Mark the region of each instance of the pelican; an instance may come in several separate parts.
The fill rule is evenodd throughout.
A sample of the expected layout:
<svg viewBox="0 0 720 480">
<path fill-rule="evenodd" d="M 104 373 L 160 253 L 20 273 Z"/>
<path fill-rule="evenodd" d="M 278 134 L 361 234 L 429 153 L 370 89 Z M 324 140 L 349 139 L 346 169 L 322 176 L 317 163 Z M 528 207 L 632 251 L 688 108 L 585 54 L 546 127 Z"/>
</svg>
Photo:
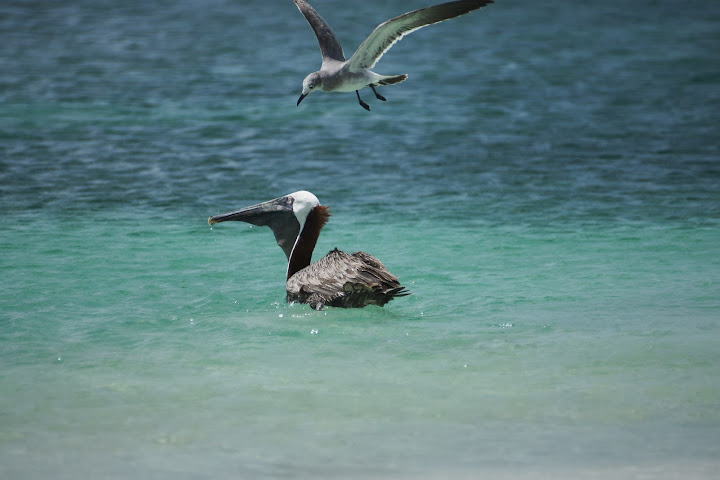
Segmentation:
<svg viewBox="0 0 720 480">
<path fill-rule="evenodd" d="M 287 302 L 308 303 L 314 310 L 320 310 L 325 306 L 348 308 L 359 308 L 369 305 L 382 306 L 394 298 L 410 294 L 377 258 L 361 251 L 350 254 L 334 249 L 321 259 L 311 264 L 311 257 L 321 230 L 330 217 L 329 208 L 321 205 L 316 196 L 308 191 L 299 191 L 278 198 L 228 213 L 210 217 L 207 222 L 211 225 L 226 221 L 242 221 L 258 226 L 269 226 L 273 231 L 276 241 L 288 259 L 286 282 Z"/>
<path fill-rule="evenodd" d="M 320 47 L 322 59 L 321 69 L 308 75 L 303 81 L 301 94 L 298 100 L 297 105 L 309 94 L 317 90 L 347 92 L 355 91 L 360 105 L 369 111 L 369 106 L 360 98 L 359 89 L 369 86 L 378 100 L 387 100 L 376 91 L 376 87 L 400 83 L 407 78 L 407 74 L 393 75 L 380 75 L 370 70 L 391 47 L 404 36 L 423 27 L 468 13 L 494 2 L 490 0 L 465 0 L 453 1 L 428 7 L 403 14 L 379 24 L 363 42 L 349 60 L 345 60 L 343 51 L 329 24 L 304 0 L 293 0 L 315 33 Z"/>
</svg>

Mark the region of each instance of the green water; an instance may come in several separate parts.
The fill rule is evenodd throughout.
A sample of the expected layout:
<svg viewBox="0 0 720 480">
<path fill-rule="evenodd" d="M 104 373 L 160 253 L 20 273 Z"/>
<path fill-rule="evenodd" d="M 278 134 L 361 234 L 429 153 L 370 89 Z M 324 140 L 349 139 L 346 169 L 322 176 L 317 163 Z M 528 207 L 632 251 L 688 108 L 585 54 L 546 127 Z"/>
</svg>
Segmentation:
<svg viewBox="0 0 720 480">
<path fill-rule="evenodd" d="M 720 165 L 717 145 L 720 105 L 717 51 L 720 13 L 715 2 L 638 2 L 569 7 L 560 0 L 541 5 L 530 2 L 498 2 L 472 15 L 413 34 L 382 58 L 380 72 L 410 73 L 408 82 L 382 90 L 385 104 L 362 92 L 373 112 L 361 110 L 353 94 L 315 94 L 295 108 L 302 79 L 319 61 L 312 33 L 292 4 L 214 2 L 21 4 L 0 7 L 0 173 L 0 477 L 22 478 L 714 478 L 720 452 L 720 314 Z M 412 293 L 381 308 L 313 310 L 284 302 L 285 259 L 269 230 L 238 223 L 207 226 L 207 217 L 302 189 L 311 190 L 333 213 L 318 242 L 315 258 L 336 247 L 375 254 Z M 417 6 L 366 2 L 350 10 L 343 2 L 315 0 L 318 9 L 338 30 L 347 54 L 379 21 Z M 466 75 L 448 77 L 447 70 L 461 67 Z"/>
</svg>

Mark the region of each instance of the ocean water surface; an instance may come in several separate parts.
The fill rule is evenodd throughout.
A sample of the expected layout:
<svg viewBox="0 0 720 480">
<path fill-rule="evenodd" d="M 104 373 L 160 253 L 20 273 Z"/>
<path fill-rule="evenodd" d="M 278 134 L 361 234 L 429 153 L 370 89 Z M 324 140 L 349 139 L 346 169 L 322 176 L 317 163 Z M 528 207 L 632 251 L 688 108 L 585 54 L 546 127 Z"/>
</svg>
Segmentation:
<svg viewBox="0 0 720 480">
<path fill-rule="evenodd" d="M 296 107 L 303 77 L 319 67 L 320 57 L 312 32 L 292 2 L 226 1 L 11 2 L 0 5 L 0 416 L 0 477 L 5 478 L 574 478 L 714 478 L 720 466 L 720 46 L 720 3 L 712 1 L 566 2 L 499 1 L 472 14 L 413 33 L 388 52 L 374 69 L 383 74 L 409 73 L 407 82 L 380 90 L 387 102 L 361 91 L 372 112 L 360 108 L 354 94 L 314 93 Z M 269 230 L 235 222 L 208 227 L 206 217 L 304 189 L 314 192 L 334 213 L 318 242 L 315 258 L 334 248 L 377 255 L 413 294 L 380 308 L 314 310 L 284 303 L 285 258 Z M 313 4 L 334 27 L 348 57 L 378 22 L 432 2 L 314 0 Z"/>
</svg>

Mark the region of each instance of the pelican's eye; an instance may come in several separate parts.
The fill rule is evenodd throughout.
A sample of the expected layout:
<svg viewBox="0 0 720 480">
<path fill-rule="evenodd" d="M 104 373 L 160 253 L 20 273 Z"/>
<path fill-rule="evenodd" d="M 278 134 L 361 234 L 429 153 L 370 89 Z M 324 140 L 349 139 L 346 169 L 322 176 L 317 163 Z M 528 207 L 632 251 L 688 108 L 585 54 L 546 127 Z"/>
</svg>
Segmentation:
<svg viewBox="0 0 720 480">
<path fill-rule="evenodd" d="M 308 88 L 310 89 L 314 89 L 315 88 L 315 84 L 310 84 Z"/>
</svg>

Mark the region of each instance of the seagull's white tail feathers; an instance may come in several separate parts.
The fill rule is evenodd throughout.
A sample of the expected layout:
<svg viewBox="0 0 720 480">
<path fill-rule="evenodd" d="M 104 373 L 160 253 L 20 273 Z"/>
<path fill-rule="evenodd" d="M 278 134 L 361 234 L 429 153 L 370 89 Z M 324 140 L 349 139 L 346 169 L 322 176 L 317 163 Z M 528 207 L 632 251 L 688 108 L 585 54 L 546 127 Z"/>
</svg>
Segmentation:
<svg viewBox="0 0 720 480">
<path fill-rule="evenodd" d="M 400 74 L 402 75 L 386 76 L 382 76 L 382 78 L 377 82 L 381 85 L 393 85 L 401 82 L 407 79 L 409 75 L 405 74 Z"/>
</svg>

